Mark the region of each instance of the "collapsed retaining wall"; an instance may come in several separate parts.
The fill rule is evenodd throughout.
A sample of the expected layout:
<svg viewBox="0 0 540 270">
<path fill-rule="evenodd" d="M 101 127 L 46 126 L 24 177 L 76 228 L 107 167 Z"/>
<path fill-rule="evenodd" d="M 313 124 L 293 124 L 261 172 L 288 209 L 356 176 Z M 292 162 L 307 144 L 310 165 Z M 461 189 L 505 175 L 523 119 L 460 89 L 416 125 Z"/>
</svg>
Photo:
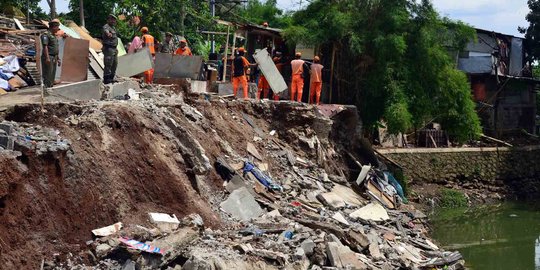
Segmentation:
<svg viewBox="0 0 540 270">
<path fill-rule="evenodd" d="M 404 174 L 409 182 L 439 183 L 477 181 L 498 186 L 509 185 L 519 192 L 531 194 L 540 190 L 540 155 L 540 146 L 530 146 L 510 148 L 506 147 L 482 148 L 449 148 L 385 149 L 379 149 L 379 153 L 399 164 L 403 169 Z"/>
</svg>

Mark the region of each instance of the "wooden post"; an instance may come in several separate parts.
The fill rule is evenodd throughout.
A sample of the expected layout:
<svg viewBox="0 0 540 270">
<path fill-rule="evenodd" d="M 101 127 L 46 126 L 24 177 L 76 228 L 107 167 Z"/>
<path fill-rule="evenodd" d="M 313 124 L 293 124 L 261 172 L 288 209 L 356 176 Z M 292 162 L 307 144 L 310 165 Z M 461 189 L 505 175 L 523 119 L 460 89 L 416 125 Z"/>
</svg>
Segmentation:
<svg viewBox="0 0 540 270">
<path fill-rule="evenodd" d="M 79 0 L 79 6 L 80 18 L 80 22 L 81 26 L 85 28 L 84 10 L 84 0 Z"/>
<path fill-rule="evenodd" d="M 331 104 L 332 104 L 332 100 L 333 84 L 334 71 L 335 53 L 336 49 L 335 48 L 335 44 L 333 44 L 332 47 L 332 53 L 331 68 L 330 73 L 331 71 L 330 84 L 329 102 Z"/>
<path fill-rule="evenodd" d="M 227 69 L 228 56 L 229 44 L 230 30 L 230 26 L 227 26 L 227 34 L 226 45 L 224 53 L 224 62 L 223 69 L 222 82 L 224 82 L 226 81 Z"/>
<path fill-rule="evenodd" d="M 234 60 L 234 55 L 236 43 L 236 31 L 235 29 L 233 36 L 233 40 L 232 51 L 231 49 L 233 58 Z M 232 81 L 232 71 L 231 74 L 231 80 L 229 81 Z"/>
</svg>

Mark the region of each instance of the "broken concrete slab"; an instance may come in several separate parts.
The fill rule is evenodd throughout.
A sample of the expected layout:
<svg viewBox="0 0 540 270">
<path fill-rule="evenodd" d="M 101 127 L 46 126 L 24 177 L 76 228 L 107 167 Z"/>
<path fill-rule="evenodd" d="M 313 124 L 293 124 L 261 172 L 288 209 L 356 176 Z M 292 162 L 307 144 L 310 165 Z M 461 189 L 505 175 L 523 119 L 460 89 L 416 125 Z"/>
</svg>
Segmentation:
<svg viewBox="0 0 540 270">
<path fill-rule="evenodd" d="M 364 199 L 353 190 L 351 188 L 341 185 L 336 184 L 331 192 L 318 194 L 317 197 L 321 202 L 327 204 L 335 209 L 344 207 L 347 205 L 358 206 L 363 205 Z"/>
<path fill-rule="evenodd" d="M 363 167 L 362 165 L 361 171 L 358 176 L 356 182 L 357 185 L 360 186 L 366 178 L 371 168 L 372 167 L 368 165 L 364 165 Z"/>
<path fill-rule="evenodd" d="M 55 96 L 72 100 L 79 100 L 83 101 L 94 100 L 100 100 L 102 96 L 103 86 L 101 80 L 95 80 L 90 80 L 63 85 L 56 86 L 48 90 L 48 94 L 51 96 Z"/>
<path fill-rule="evenodd" d="M 0 130 L 4 132 L 3 133 L 7 135 L 11 135 L 13 130 L 13 125 L 12 125 L 8 123 L 0 123 Z"/>
<path fill-rule="evenodd" d="M 152 56 L 148 48 L 144 49 L 132 54 L 128 54 L 118 57 L 118 65 L 116 75 L 123 77 L 130 77 L 142 73 L 147 70 L 153 69 L 153 63 Z"/>
<path fill-rule="evenodd" d="M 349 226 L 350 225 L 349 223 L 340 212 L 337 212 L 331 217 L 335 220 L 341 223 L 342 224 Z"/>
<path fill-rule="evenodd" d="M 235 174 L 225 187 L 227 191 L 231 192 L 242 187 L 247 187 L 247 185 L 244 180 L 240 175 L 236 174 Z"/>
<path fill-rule="evenodd" d="M 305 252 L 306 255 L 310 256 L 313 252 L 316 245 L 313 240 L 309 239 L 305 239 L 300 245 Z"/>
<path fill-rule="evenodd" d="M 358 258 L 356 254 L 349 247 L 345 246 L 338 242 L 328 242 L 326 246 L 326 252 L 331 266 L 337 267 L 340 269 L 357 269 L 359 270 L 366 269 L 366 265 L 361 261 Z"/>
<path fill-rule="evenodd" d="M 156 53 L 155 58 L 155 65 L 154 78 L 186 78 L 197 79 L 202 65 L 202 56 L 187 56 L 177 55 L 165 53 Z"/>
<path fill-rule="evenodd" d="M 0 135 L 0 147 L 7 150 L 13 150 L 14 148 L 14 140 L 12 136 Z"/>
<path fill-rule="evenodd" d="M 254 157 L 262 161 L 263 159 L 261 155 L 258 151 L 257 149 L 252 143 L 248 142 L 247 145 L 247 152 L 253 156 Z"/>
<path fill-rule="evenodd" d="M 102 237 L 108 236 L 113 234 L 119 232 L 123 225 L 122 222 L 120 222 L 104 227 L 93 230 L 92 231 L 92 232 L 95 236 Z"/>
<path fill-rule="evenodd" d="M 368 221 L 368 220 L 377 221 L 383 221 L 388 220 L 390 219 L 386 210 L 384 207 L 377 203 L 371 203 L 348 215 L 352 218 L 357 218 Z"/>
<path fill-rule="evenodd" d="M 167 85 L 172 85 L 173 87 L 174 88 L 170 89 L 176 93 L 178 93 L 182 92 L 187 93 L 191 92 L 191 79 L 187 78 L 154 78 L 154 83 L 158 84 Z"/>
<path fill-rule="evenodd" d="M 191 93 L 207 93 L 207 81 L 205 81 L 191 80 Z"/>
<path fill-rule="evenodd" d="M 112 84 L 107 85 L 108 89 L 107 98 L 111 99 L 121 97 L 125 97 L 125 95 L 129 94 L 129 90 L 131 89 L 135 91 L 136 92 L 140 92 L 141 90 L 138 82 L 131 80 L 126 80 L 128 81 L 119 82 Z"/>
<path fill-rule="evenodd" d="M 221 203 L 220 205 L 223 210 L 231 215 L 236 218 L 243 221 L 247 221 L 260 216 L 265 213 L 245 186 L 234 191 L 229 195 L 228 199 Z"/>
<path fill-rule="evenodd" d="M 157 226 L 161 231 L 166 232 L 171 232 L 177 229 L 178 229 L 180 222 L 177 217 L 173 214 L 174 215 L 170 215 L 165 213 L 148 213 L 151 222 Z"/>
<path fill-rule="evenodd" d="M 268 82 L 274 93 L 280 93 L 284 91 L 288 88 L 286 83 L 267 50 L 263 49 L 264 50 L 260 50 L 253 55 L 253 57 L 257 63 L 259 68 L 264 75 Z"/>
</svg>

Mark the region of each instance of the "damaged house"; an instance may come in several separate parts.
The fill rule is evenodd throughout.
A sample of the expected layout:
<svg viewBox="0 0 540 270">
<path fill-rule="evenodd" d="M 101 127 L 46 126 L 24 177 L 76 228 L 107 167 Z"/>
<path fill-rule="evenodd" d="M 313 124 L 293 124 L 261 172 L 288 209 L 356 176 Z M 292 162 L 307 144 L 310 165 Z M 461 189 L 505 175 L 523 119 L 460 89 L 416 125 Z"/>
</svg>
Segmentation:
<svg viewBox="0 0 540 270">
<path fill-rule="evenodd" d="M 480 29 L 476 29 L 478 42 L 469 42 L 464 51 L 459 52 L 457 61 L 458 68 L 466 73 L 469 79 L 474 99 L 477 103 L 477 111 L 481 119 L 485 134 L 498 137 L 510 134 L 523 130 L 534 134 L 536 109 L 535 86 L 540 82 L 533 78 L 530 66 L 525 60 L 524 39 L 517 37 Z"/>
</svg>

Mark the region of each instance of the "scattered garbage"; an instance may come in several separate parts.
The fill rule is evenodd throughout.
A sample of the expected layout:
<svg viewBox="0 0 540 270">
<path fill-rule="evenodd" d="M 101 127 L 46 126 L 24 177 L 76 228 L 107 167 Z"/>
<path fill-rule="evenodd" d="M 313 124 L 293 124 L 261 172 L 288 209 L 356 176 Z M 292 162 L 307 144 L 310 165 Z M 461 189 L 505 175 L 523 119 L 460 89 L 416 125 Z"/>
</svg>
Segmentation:
<svg viewBox="0 0 540 270">
<path fill-rule="evenodd" d="M 157 247 L 147 244 L 131 239 L 130 239 L 122 237 L 118 239 L 120 240 L 119 241 L 125 244 L 129 247 L 133 249 L 135 249 L 143 251 L 150 253 L 164 254 L 164 251 Z"/>
</svg>

